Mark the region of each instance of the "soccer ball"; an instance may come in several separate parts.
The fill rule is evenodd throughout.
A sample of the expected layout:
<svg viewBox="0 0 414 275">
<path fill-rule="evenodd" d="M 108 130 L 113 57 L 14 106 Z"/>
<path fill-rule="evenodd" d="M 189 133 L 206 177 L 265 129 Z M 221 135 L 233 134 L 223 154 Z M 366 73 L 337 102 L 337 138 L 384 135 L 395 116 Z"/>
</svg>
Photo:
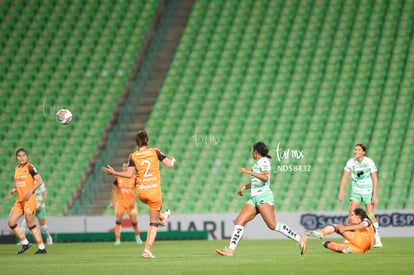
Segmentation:
<svg viewBox="0 0 414 275">
<path fill-rule="evenodd" d="M 56 114 L 56 121 L 61 124 L 64 125 L 66 125 L 70 123 L 72 119 L 72 114 L 70 110 L 66 109 L 60 109 Z"/>
</svg>

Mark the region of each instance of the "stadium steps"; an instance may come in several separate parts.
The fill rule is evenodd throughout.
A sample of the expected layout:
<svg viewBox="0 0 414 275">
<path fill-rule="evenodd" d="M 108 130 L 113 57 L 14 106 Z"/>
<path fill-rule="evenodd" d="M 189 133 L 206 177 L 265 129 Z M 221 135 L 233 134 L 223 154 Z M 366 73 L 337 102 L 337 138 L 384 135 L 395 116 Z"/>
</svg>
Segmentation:
<svg viewBox="0 0 414 275">
<path fill-rule="evenodd" d="M 152 107 L 157 99 L 158 93 L 169 67 L 172 58 L 180 38 L 193 4 L 193 1 L 179 1 L 177 6 L 174 7 L 174 12 L 171 17 L 169 25 L 166 31 L 166 35 L 164 39 L 157 42 L 162 44 L 156 63 L 154 65 L 154 69 L 150 76 L 141 96 L 139 105 L 138 105 L 134 115 L 137 119 L 129 126 L 123 140 L 115 161 L 111 165 L 117 169 L 121 169 L 122 163 L 126 161 L 130 153 L 136 149 L 135 140 L 135 136 L 138 130 L 143 129 L 148 118 L 152 110 Z M 110 201 L 113 178 L 108 177 L 96 200 L 90 207 L 89 215 L 102 215 L 107 209 Z M 150 131 L 151 146 L 157 145 L 157 136 L 153 135 Z"/>
<path fill-rule="evenodd" d="M 145 127 L 150 134 L 154 145 L 175 156 L 178 161 L 174 169 L 161 169 L 165 205 L 175 213 L 237 212 L 244 201 L 234 195 L 237 188 L 249 178 L 238 173 L 239 167 L 251 165 L 250 145 L 256 140 L 265 140 L 271 148 L 273 167 L 279 164 L 274 149 L 279 142 L 284 148 L 303 150 L 306 159 L 298 161 L 289 160 L 287 164 L 306 164 L 312 167 L 312 173 L 277 173 L 272 176 L 272 188 L 276 196 L 276 210 L 285 211 L 346 210 L 349 203 L 338 204 L 336 196 L 343 166 L 352 153 L 354 144 L 361 142 L 368 144 L 368 155 L 374 159 L 379 169 L 380 209 L 410 209 L 414 208 L 412 159 L 413 115 L 413 71 L 414 41 L 412 35 L 412 23 L 414 19 L 414 4 L 413 0 L 399 1 L 299 1 L 224 1 L 195 1 L 164 81 Z M 55 18 L 62 18 L 62 11 L 67 10 L 66 18 L 82 18 L 97 10 L 98 4 L 94 2 L 74 9 L 67 2 L 58 9 L 53 5 L 35 6 L 41 13 L 26 14 L 27 8 L 20 4 L 12 7 L 12 13 L 0 8 L 2 23 L 14 22 L 22 13 L 27 20 L 20 20 L 16 29 L 3 28 L 5 38 L 0 44 L 5 50 L 0 63 L 1 89 L 7 91 L 26 90 L 29 82 L 36 88 L 23 95 L 34 105 L 42 105 L 41 97 L 34 96 L 39 89 L 50 99 L 56 90 L 61 91 L 57 102 L 64 102 L 68 99 L 91 110 L 110 109 L 104 100 L 95 97 L 97 106 L 72 92 L 106 89 L 112 96 L 121 80 L 117 79 L 114 87 L 108 79 L 98 79 L 96 83 L 84 77 L 77 85 L 65 79 L 65 61 L 75 60 L 76 65 L 67 72 L 71 77 L 79 77 L 77 69 L 90 67 L 93 72 L 105 69 L 110 72 L 108 64 L 97 55 L 87 53 L 106 40 L 89 37 L 82 43 L 78 36 L 67 41 L 66 48 L 55 46 L 47 52 L 49 38 L 62 39 L 71 28 L 82 29 L 80 24 L 60 29 L 51 24 L 45 14 L 56 12 Z M 11 99 L 3 107 L 0 117 L 5 145 L 12 148 L 18 146 L 19 134 L 18 125 L 27 119 L 22 114 L 6 117 L 5 113 L 16 113 L 23 102 L 9 93 L 5 96 Z M 68 133 L 59 129 L 57 138 L 50 138 L 44 127 L 52 127 L 53 123 L 45 123 L 39 131 L 29 130 L 40 128 L 37 122 L 42 116 L 35 112 L 24 135 L 34 132 L 34 145 L 46 139 L 49 144 L 59 145 Z M 64 144 L 94 143 L 82 131 L 75 129 L 76 137 L 70 137 Z M 34 155 L 41 154 L 45 161 L 58 163 L 59 169 L 69 169 L 59 158 L 35 148 Z M 30 22 L 44 27 L 42 32 L 27 31 L 27 39 L 18 39 Z M 6 157 L 2 159 L 6 171 L 11 171 L 12 153 L 4 149 Z M 117 48 L 108 55 L 108 60 L 117 61 L 123 49 Z M 98 18 L 91 23 L 100 30 L 106 24 Z M 69 178 L 64 178 L 65 185 L 52 191 L 58 197 L 63 191 Z M 81 57 L 69 54 L 80 45 Z M 83 122 L 82 126 L 96 134 L 96 127 L 89 127 Z M 22 73 L 28 60 L 28 67 L 33 73 Z M 45 170 L 52 169 L 42 161 L 39 166 Z M 121 149 L 122 160 L 130 149 Z M 127 59 L 115 64 L 126 65 L 131 59 Z M 39 38 L 34 48 L 30 39 Z M 8 175 L 0 174 L 4 183 Z M 67 152 L 67 160 L 75 159 Z M 71 170 L 70 177 L 79 177 Z M 34 79 L 36 69 L 40 77 Z M 60 176 L 53 170 L 53 177 Z"/>
<path fill-rule="evenodd" d="M 1 94 L 7 99 L 1 102 L 6 105 L 0 111 L 0 117 L 8 126 L 3 135 L 5 160 L 3 158 L 1 177 L 10 182 L 10 174 L 15 165 L 14 150 L 22 145 L 29 150 L 31 159 L 38 168 L 49 189 L 49 215 L 63 215 L 63 209 L 71 198 L 74 191 L 81 185 L 81 181 L 98 144 L 126 81 L 137 51 L 136 46 L 140 45 L 152 7 L 159 2 L 152 0 L 148 1 L 96 2 L 71 2 L 67 1 L 49 2 L 34 1 L 33 3 L 9 1 L 0 6 L 1 19 L 0 66 L 1 71 L 0 84 Z M 70 108 L 75 116 L 73 122 L 65 127 L 59 126 L 54 120 L 54 115 L 61 106 Z M 2 209 L 1 216 L 7 216 L 11 200 Z M 96 119 L 91 120 L 92 113 Z"/>
</svg>

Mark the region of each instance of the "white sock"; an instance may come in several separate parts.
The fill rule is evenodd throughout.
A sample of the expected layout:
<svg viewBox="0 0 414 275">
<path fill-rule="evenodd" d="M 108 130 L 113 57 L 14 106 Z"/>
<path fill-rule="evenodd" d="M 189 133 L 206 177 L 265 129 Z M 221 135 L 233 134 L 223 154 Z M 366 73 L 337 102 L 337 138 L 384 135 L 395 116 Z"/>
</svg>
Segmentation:
<svg viewBox="0 0 414 275">
<path fill-rule="evenodd" d="M 44 226 L 40 226 L 41 232 L 42 233 L 47 235 L 50 236 L 49 232 L 48 231 L 48 226 L 46 225 L 42 225 Z"/>
<path fill-rule="evenodd" d="M 293 240 L 296 240 L 299 244 L 300 240 L 300 236 L 285 224 L 281 223 L 277 223 L 275 230 L 279 232 L 285 236 Z"/>
<path fill-rule="evenodd" d="M 27 225 L 25 219 L 23 219 L 21 224 L 22 230 L 24 234 L 28 233 L 29 231 L 27 227 Z"/>
<path fill-rule="evenodd" d="M 45 249 L 45 245 L 43 243 L 39 245 L 38 244 L 38 248 L 42 250 Z"/>
<path fill-rule="evenodd" d="M 231 237 L 229 247 L 230 248 L 228 249 L 235 250 L 237 245 L 239 241 L 242 237 L 244 230 L 244 226 L 239 225 L 235 225 L 234 230 Z"/>
<path fill-rule="evenodd" d="M 26 239 L 22 241 L 21 240 L 22 245 L 26 245 L 30 242 Z"/>
<path fill-rule="evenodd" d="M 376 223 L 373 223 L 373 225 L 375 229 L 375 236 L 376 238 L 380 238 L 379 230 L 379 226 L 378 222 L 374 222 Z"/>
</svg>

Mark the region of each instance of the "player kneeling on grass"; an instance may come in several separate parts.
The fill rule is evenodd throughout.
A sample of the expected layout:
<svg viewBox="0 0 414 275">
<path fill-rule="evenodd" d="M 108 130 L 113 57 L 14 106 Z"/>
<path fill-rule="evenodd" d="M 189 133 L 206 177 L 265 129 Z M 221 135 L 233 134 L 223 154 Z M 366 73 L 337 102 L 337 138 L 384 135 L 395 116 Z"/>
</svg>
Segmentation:
<svg viewBox="0 0 414 275">
<path fill-rule="evenodd" d="M 345 238 L 345 242 L 339 243 L 331 241 L 324 241 L 323 246 L 333 251 L 341 253 L 366 253 L 372 248 L 375 238 L 375 230 L 372 223 L 364 209 L 357 208 L 351 213 L 350 220 L 351 224 L 346 226 L 335 224 L 326 226 L 320 231 L 306 231 L 306 235 L 312 237 L 322 239 L 324 236 L 336 233 Z"/>
</svg>

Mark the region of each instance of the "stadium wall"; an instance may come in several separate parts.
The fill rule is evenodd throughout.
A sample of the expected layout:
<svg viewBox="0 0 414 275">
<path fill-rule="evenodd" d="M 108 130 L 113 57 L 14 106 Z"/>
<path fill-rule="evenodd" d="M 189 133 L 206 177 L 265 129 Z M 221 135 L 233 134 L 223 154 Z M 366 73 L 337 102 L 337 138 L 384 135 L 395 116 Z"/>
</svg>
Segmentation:
<svg viewBox="0 0 414 275">
<path fill-rule="evenodd" d="M 210 214 L 177 214 L 172 216 L 167 226 L 158 228 L 160 232 L 179 231 L 187 232 L 196 231 L 208 231 L 208 240 L 214 240 L 229 239 L 233 229 L 233 221 L 238 213 L 229 213 L 219 214 L 214 213 Z M 47 220 L 50 232 L 55 234 L 64 233 L 94 233 L 113 232 L 114 222 L 114 217 L 110 216 L 73 216 L 71 217 L 49 217 Z M 301 234 L 306 230 L 312 230 L 319 229 L 328 224 L 336 223 L 345 224 L 348 215 L 342 211 L 320 211 L 318 212 L 283 212 L 277 213 L 278 221 L 287 224 Z M 390 210 L 386 211 L 379 211 L 376 215 L 381 227 L 380 232 L 382 237 L 414 237 L 414 210 Z M 277 239 L 284 237 L 280 234 L 269 230 L 264 223 L 261 217 L 257 217 L 252 222 L 247 225 L 243 239 Z M 149 222 L 148 216 L 141 214 L 138 218 L 140 228 L 143 233 L 147 229 Z M 9 235 L 11 232 L 7 225 L 7 219 L 0 219 L 0 235 Z M 128 219 L 123 219 L 122 232 L 131 232 L 132 228 Z"/>
</svg>

